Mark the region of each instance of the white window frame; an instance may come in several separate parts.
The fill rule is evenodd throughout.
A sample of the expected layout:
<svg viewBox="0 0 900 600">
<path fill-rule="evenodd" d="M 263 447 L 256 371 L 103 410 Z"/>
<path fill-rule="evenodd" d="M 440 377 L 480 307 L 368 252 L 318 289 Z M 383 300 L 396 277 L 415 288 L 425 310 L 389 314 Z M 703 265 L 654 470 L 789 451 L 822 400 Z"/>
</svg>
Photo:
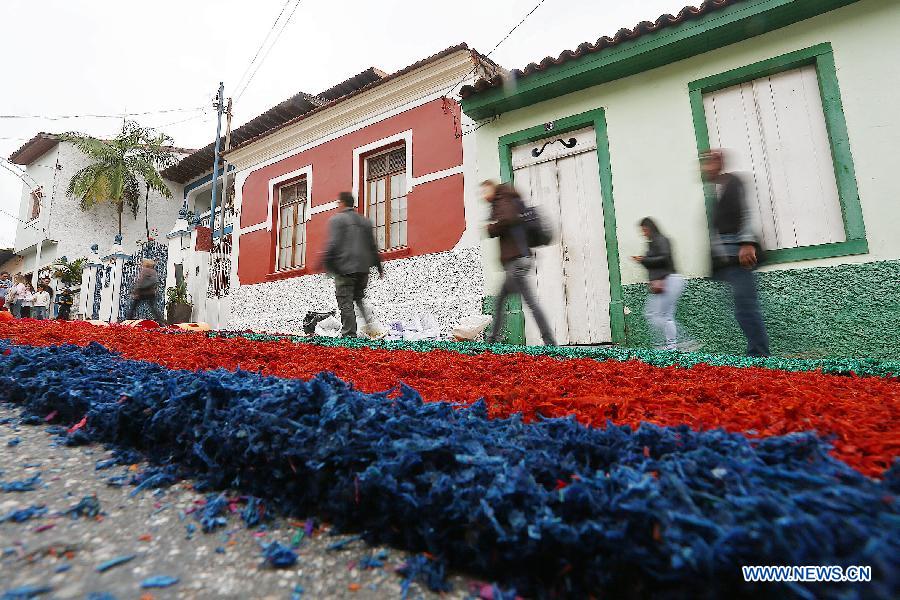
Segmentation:
<svg viewBox="0 0 900 600">
<path fill-rule="evenodd" d="M 273 268 L 273 273 L 298 270 L 306 268 L 306 253 L 309 242 L 306 230 L 306 225 L 312 214 L 311 206 L 312 202 L 312 165 L 305 167 L 280 176 L 269 181 L 268 222 L 270 226 L 266 229 L 270 230 L 275 226 L 275 254 Z M 296 266 L 281 268 L 279 264 L 280 253 L 280 199 L 277 192 L 283 184 L 287 185 L 303 179 L 307 182 L 307 200 L 303 210 L 303 218 L 296 223 L 304 228 L 304 249 L 301 266 Z M 275 203 L 279 204 L 278 210 L 273 207 Z"/>
<path fill-rule="evenodd" d="M 360 193 L 364 196 L 368 189 L 368 164 L 371 159 L 389 155 L 396 151 L 399 145 L 395 142 L 392 146 L 378 148 L 362 159 L 363 166 L 362 177 L 365 183 L 365 187 Z M 406 183 L 406 188 L 402 197 L 407 200 L 406 241 L 401 245 L 394 245 L 384 248 L 379 248 L 379 252 L 391 252 L 408 248 L 409 227 L 408 210 L 408 198 L 412 187 L 410 183 L 410 166 L 406 161 L 404 174 Z M 369 212 L 369 203 L 368 198 L 363 203 L 363 213 L 373 222 L 373 232 L 377 231 L 377 221 Z M 386 183 L 385 188 L 386 201 L 392 205 L 394 199 L 390 197 L 391 193 L 390 189 Z M 388 237 L 391 224 L 386 218 L 384 226 L 386 237 Z M 407 162 L 410 156 L 409 148 L 404 147 Z M 361 196 L 354 196 L 359 207 Z"/>
<path fill-rule="evenodd" d="M 398 142 L 404 142 L 406 153 L 407 185 L 407 195 L 414 189 L 416 182 L 413 177 L 413 130 L 407 130 L 353 149 L 353 169 L 352 192 L 358 206 L 361 191 L 359 187 L 364 171 L 361 175 L 363 156 L 375 153 L 390 146 L 398 145 Z"/>
</svg>

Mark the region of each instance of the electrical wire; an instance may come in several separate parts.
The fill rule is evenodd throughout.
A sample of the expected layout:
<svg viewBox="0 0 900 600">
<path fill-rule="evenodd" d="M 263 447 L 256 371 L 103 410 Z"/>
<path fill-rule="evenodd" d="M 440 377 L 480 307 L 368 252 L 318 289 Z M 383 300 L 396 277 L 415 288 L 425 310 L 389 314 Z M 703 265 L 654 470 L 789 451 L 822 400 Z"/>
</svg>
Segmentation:
<svg viewBox="0 0 900 600">
<path fill-rule="evenodd" d="M 244 85 L 235 96 L 235 103 L 242 96 L 249 86 L 255 76 L 259 71 L 272 49 L 273 49 L 291 21 L 302 0 L 296 0 L 296 1 L 291 11 L 287 17 L 282 23 L 282 25 L 271 43 L 265 53 L 257 64 L 256 68 L 252 72 Z"/>
<path fill-rule="evenodd" d="M 31 186 L 28 181 L 25 180 L 25 176 L 26 177 L 30 178 L 34 184 L 34 188 L 40 187 L 40 184 L 30 175 L 27 172 L 18 170 L 18 168 L 13 167 L 11 163 L 5 159 L 0 158 L 0 165 L 23 181 L 27 185 Z"/>
<path fill-rule="evenodd" d="M 244 81 L 253 65 L 263 49 L 265 45 L 291 1 L 292 0 L 285 0 L 285 1 L 275 21 L 267 32 L 263 40 L 235 87 L 235 89 L 239 89 L 243 85 Z"/>
<path fill-rule="evenodd" d="M 0 119 L 31 119 L 54 120 L 62 120 L 78 118 L 114 118 L 118 119 L 133 116 L 141 116 L 182 112 L 195 112 L 204 110 L 206 107 L 194 107 L 192 108 L 184 108 L 168 109 L 139 112 L 129 112 L 114 114 L 83 114 L 61 115 L 16 115 L 10 114 L 4 115 L 0 115 Z"/>
<path fill-rule="evenodd" d="M 510 38 L 515 31 L 529 19 L 546 0 L 539 0 L 539 1 L 489 52 L 483 56 L 488 59 L 506 40 Z M 463 83 L 473 74 L 477 71 L 477 63 L 457 82 L 450 86 L 444 94 L 445 97 L 457 87 Z"/>
</svg>

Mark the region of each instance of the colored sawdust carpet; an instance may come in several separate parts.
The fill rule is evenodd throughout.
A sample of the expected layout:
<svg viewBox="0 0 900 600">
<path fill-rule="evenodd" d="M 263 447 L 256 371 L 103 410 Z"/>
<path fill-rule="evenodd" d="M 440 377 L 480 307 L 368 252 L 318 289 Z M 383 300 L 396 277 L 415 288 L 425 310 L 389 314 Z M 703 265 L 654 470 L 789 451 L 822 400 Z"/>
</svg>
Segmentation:
<svg viewBox="0 0 900 600">
<path fill-rule="evenodd" d="M 751 597 L 896 597 L 900 590 L 900 535 L 900 467 L 889 470 L 881 481 L 870 479 L 828 455 L 826 442 L 810 433 L 752 439 L 740 434 L 651 425 L 588 427 L 571 418 L 491 418 L 483 400 L 462 408 L 442 402 L 426 402 L 406 385 L 392 393 L 366 394 L 329 373 L 304 381 L 246 372 L 177 370 L 144 361 L 127 360 L 99 345 L 40 347 L 7 344 L 0 357 L 0 399 L 18 405 L 29 422 L 58 424 L 67 443 L 101 442 L 140 452 L 162 468 L 142 484 L 167 485 L 173 477 L 192 477 L 209 489 L 233 488 L 268 500 L 288 515 L 316 512 L 344 531 L 359 531 L 364 539 L 430 553 L 440 563 L 487 576 L 523 594 L 539 597 Z M 749 584 L 742 581 L 741 565 L 871 565 L 873 581 L 863 584 Z M 432 568 L 433 586 L 445 585 Z"/>
<path fill-rule="evenodd" d="M 686 425 L 696 430 L 722 429 L 758 438 L 812 430 L 833 443 L 833 455 L 869 476 L 880 476 L 900 452 L 900 380 L 896 377 L 862 377 L 848 371 L 841 375 L 810 371 L 790 371 L 757 367 L 724 367 L 699 363 L 689 368 L 656 366 L 637 360 L 564 359 L 542 355 L 485 352 L 469 355 L 443 349 L 426 352 L 294 343 L 288 339 L 269 341 L 212 338 L 192 333 L 175 334 L 118 327 L 96 327 L 82 323 L 22 321 L 0 324 L 0 336 L 19 344 L 40 346 L 67 343 L 86 345 L 94 341 L 129 358 L 155 362 L 164 366 L 191 370 L 240 369 L 283 377 L 307 379 L 327 370 L 365 392 L 381 392 L 395 388 L 401 382 L 414 388 L 427 401 L 445 401 L 467 405 L 484 398 L 489 416 L 501 418 L 520 413 L 526 420 L 573 415 L 583 424 L 602 428 L 608 422 L 635 427 L 644 422 L 665 426 Z"/>
</svg>

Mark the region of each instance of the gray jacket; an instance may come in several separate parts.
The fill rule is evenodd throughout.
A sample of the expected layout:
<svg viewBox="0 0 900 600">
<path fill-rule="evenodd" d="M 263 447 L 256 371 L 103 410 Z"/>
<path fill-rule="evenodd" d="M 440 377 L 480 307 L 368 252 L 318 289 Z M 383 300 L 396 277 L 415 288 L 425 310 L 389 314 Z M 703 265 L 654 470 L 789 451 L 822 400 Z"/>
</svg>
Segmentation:
<svg viewBox="0 0 900 600">
<path fill-rule="evenodd" d="M 353 208 L 346 208 L 329 219 L 329 238 L 325 253 L 324 266 L 330 273 L 343 275 L 358 273 L 368 273 L 372 266 L 376 266 L 381 271 L 381 261 L 374 236 L 372 222 Z"/>
</svg>

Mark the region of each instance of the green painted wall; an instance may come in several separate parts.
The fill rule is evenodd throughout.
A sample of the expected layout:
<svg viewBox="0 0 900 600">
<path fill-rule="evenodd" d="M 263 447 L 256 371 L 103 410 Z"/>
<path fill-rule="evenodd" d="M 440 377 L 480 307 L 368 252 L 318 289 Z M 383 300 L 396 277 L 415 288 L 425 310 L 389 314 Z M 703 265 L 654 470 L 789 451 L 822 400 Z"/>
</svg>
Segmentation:
<svg viewBox="0 0 900 600">
<path fill-rule="evenodd" d="M 774 354 L 783 357 L 817 358 L 831 356 L 886 358 L 900 358 L 900 260 L 817 268 L 774 271 L 759 273 L 760 296 Z M 679 306 L 677 318 L 693 336 L 705 343 L 703 351 L 743 354 L 745 341 L 734 319 L 727 287 L 707 279 L 690 279 Z M 643 314 L 646 284 L 632 284 L 624 288 L 625 303 L 631 313 L 626 316 L 627 346 L 652 347 L 652 339 Z"/>
</svg>

